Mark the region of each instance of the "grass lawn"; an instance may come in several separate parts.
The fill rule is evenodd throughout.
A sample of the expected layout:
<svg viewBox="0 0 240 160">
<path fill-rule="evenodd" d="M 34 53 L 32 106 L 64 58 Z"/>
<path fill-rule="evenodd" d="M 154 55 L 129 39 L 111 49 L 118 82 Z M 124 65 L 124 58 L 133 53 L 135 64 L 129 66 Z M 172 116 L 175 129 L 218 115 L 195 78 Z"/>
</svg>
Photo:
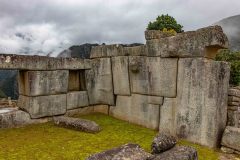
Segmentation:
<svg viewBox="0 0 240 160">
<path fill-rule="evenodd" d="M 106 116 L 102 114 L 93 114 L 80 117 L 95 121 L 102 127 L 102 131 L 100 133 L 94 134 L 85 133 L 57 127 L 51 122 L 43 124 L 37 124 L 15 129 L 0 129 L 0 160 L 6 160 L 11 159 L 22 160 L 26 159 L 29 160 L 42 159 L 46 160 L 50 159 L 59 160 L 63 159 L 75 160 L 84 159 L 91 154 L 119 146 L 130 142 L 140 144 L 145 150 L 150 152 L 150 146 L 154 136 L 158 132 L 148 129 Z M 201 160 L 216 160 L 219 156 L 219 152 L 214 150 L 184 141 L 180 141 L 179 145 L 185 144 L 193 146 L 198 150 L 199 158 Z"/>
</svg>

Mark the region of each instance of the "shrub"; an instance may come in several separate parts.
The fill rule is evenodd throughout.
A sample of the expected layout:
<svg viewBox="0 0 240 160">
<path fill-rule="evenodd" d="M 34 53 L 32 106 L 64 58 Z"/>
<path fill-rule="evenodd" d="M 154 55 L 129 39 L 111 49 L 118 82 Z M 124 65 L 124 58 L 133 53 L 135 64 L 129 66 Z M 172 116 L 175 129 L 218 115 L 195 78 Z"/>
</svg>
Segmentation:
<svg viewBox="0 0 240 160">
<path fill-rule="evenodd" d="M 165 30 L 169 31 L 173 30 L 178 33 L 179 33 L 183 32 L 182 28 L 184 27 L 176 22 L 178 21 L 176 21 L 171 15 L 170 17 L 167 13 L 167 15 L 164 15 L 158 16 L 154 22 L 149 22 L 147 29 L 148 30 L 161 30 L 161 31 Z"/>
<path fill-rule="evenodd" d="M 216 60 L 221 61 L 225 61 L 230 63 L 231 64 L 230 79 L 230 84 L 233 85 L 240 85 L 240 52 L 231 52 L 230 50 L 226 49 L 222 50 L 220 50 L 216 57 Z"/>
</svg>

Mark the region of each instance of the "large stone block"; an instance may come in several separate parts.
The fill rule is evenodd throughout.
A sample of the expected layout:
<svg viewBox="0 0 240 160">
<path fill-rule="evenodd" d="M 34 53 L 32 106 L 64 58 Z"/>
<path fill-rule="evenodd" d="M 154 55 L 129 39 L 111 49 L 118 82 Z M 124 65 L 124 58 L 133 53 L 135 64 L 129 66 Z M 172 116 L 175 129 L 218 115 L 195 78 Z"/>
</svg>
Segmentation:
<svg viewBox="0 0 240 160">
<path fill-rule="evenodd" d="M 224 131 L 221 144 L 224 146 L 231 148 L 238 151 L 239 153 L 240 151 L 240 128 L 233 127 L 229 126 L 228 125 Z"/>
<path fill-rule="evenodd" d="M 223 32 L 222 28 L 219 26 L 212 26 L 193 31 L 185 32 L 177 34 L 176 36 L 172 36 L 164 38 L 148 40 L 147 43 L 148 51 L 148 55 L 151 56 L 172 57 L 202 57 L 213 58 L 217 55 L 217 50 L 223 48 L 228 48 L 228 41 L 226 36 Z"/>
<path fill-rule="evenodd" d="M 230 88 L 229 91 L 229 95 L 232 96 L 239 97 L 240 99 L 240 89 L 236 88 Z"/>
<path fill-rule="evenodd" d="M 228 102 L 239 102 L 240 105 L 240 97 L 232 96 L 228 96 Z"/>
<path fill-rule="evenodd" d="M 109 111 L 109 106 L 107 105 L 95 105 L 91 107 L 95 108 L 93 110 L 93 112 L 99 113 L 102 113 L 108 115 Z"/>
<path fill-rule="evenodd" d="M 93 121 L 88 120 L 84 119 L 69 117 L 63 116 L 53 117 L 54 123 L 56 125 L 62 127 L 79 131 L 91 133 L 96 133 L 101 131 L 101 129 L 99 125 Z"/>
<path fill-rule="evenodd" d="M 121 45 L 115 44 L 113 45 L 102 45 L 93 47 L 90 54 L 90 58 L 102 58 L 107 57 L 120 56 L 124 56 L 125 54 L 123 50 L 123 46 Z"/>
<path fill-rule="evenodd" d="M 89 99 L 89 103 L 92 105 L 99 104 L 103 104 L 114 105 L 113 85 L 112 79 L 111 60 L 110 58 L 101 58 L 97 59 L 93 59 L 91 63 L 92 63 L 92 69 L 90 70 L 86 70 L 86 83 Z"/>
<path fill-rule="evenodd" d="M 162 106 L 160 106 L 160 117 L 159 128 L 159 132 L 165 132 L 169 133 L 173 135 L 176 135 L 176 117 L 177 103 L 177 99 L 175 98 L 164 98 L 164 102 Z"/>
<path fill-rule="evenodd" d="M 130 95 L 130 89 L 128 69 L 128 57 L 120 56 L 116 57 L 112 57 L 112 68 L 113 78 L 114 94 L 121 95 Z"/>
<path fill-rule="evenodd" d="M 66 70 L 70 69 L 74 70 L 83 69 L 89 69 L 89 60 L 87 60 L 76 58 L 56 58 L 44 56 L 36 56 L 22 55 L 4 54 L 0 54 L 0 68 L 5 69 L 10 69 L 29 70 Z"/>
<path fill-rule="evenodd" d="M 90 106 L 86 107 L 83 107 L 75 109 L 67 110 L 67 113 L 66 111 L 65 116 L 69 116 L 80 115 L 85 115 L 90 114 L 94 112 L 94 107 Z"/>
<path fill-rule="evenodd" d="M 130 72 L 129 70 L 130 77 L 131 91 L 132 93 L 143 94 L 159 96 L 172 97 L 176 97 L 176 89 L 177 83 L 176 79 L 177 75 L 177 66 L 178 60 L 175 58 L 167 58 L 153 57 L 149 57 L 131 56 L 133 57 L 129 57 L 129 66 Z"/>
<path fill-rule="evenodd" d="M 68 89 L 68 77 L 69 73 L 68 70 L 58 70 L 54 71 L 20 71 L 19 74 L 19 93 L 23 95 L 30 96 L 37 96 L 44 95 L 57 94 L 66 93 Z"/>
<path fill-rule="evenodd" d="M 229 110 L 227 112 L 227 125 L 230 126 L 238 127 L 239 122 L 240 118 L 240 116 L 238 112 L 239 111 L 235 111 Z"/>
<path fill-rule="evenodd" d="M 133 56 L 146 56 L 148 55 L 147 50 L 148 52 L 146 45 L 139 45 L 141 46 L 128 47 L 124 47 L 124 55 Z"/>
<path fill-rule="evenodd" d="M 29 113 L 23 111 L 16 108 L 2 108 L 4 109 L 0 109 L 0 128 L 11 128 L 20 127 L 25 125 L 39 123 L 43 123 L 47 122 L 51 120 L 51 118 L 47 117 L 48 118 L 35 119 L 31 119 Z"/>
<path fill-rule="evenodd" d="M 32 119 L 31 120 L 29 113 L 23 111 L 16 108 L 3 108 L 5 109 L 0 109 L 0 128 L 14 128 L 19 127 L 30 124 L 37 123 L 43 123 L 47 122 L 51 120 L 51 118 Z"/>
<path fill-rule="evenodd" d="M 205 145 L 212 147 L 216 147 L 219 143 L 220 135 L 222 134 L 226 124 L 227 116 L 227 98 L 228 92 L 229 72 L 229 65 L 223 62 L 218 62 L 201 58 L 194 59 L 190 58 L 179 59 L 178 74 L 178 80 L 177 97 L 174 99 L 165 99 L 163 106 L 161 108 L 160 129 L 167 130 L 174 132 L 178 137 L 187 139 L 187 140 Z"/>
<path fill-rule="evenodd" d="M 114 106 L 110 107 L 110 109 L 109 114 L 114 117 L 124 120 L 129 121 L 129 122 L 144 126 L 148 128 L 155 129 L 157 130 L 159 125 L 159 105 L 153 104 L 148 103 L 148 101 L 149 97 L 144 95 L 132 94 L 132 96 L 117 96 L 116 106 Z"/>
<path fill-rule="evenodd" d="M 81 107 L 87 106 L 89 105 L 88 100 L 88 96 L 87 91 L 71 91 L 73 92 L 68 92 L 67 95 L 67 109 L 75 109 Z"/>
<path fill-rule="evenodd" d="M 9 109 L 0 109 L 0 128 L 9 128 L 18 127 L 24 125 L 29 124 L 31 119 L 30 118 L 29 114 L 23 111 L 12 108 L 7 108 Z M 4 110 L 6 111 L 1 113 L 1 111 L 4 111 Z"/>
<path fill-rule="evenodd" d="M 31 118 L 40 118 L 50 116 L 60 115 L 65 114 L 67 106 L 66 107 L 67 102 L 66 98 L 66 94 L 61 94 L 59 95 L 51 95 L 45 96 L 31 97 L 20 95 L 19 98 L 18 103 L 18 107 L 21 108 L 26 111 L 30 114 Z"/>
<path fill-rule="evenodd" d="M 148 159 L 151 160 L 198 160 L 198 155 L 196 149 L 188 146 L 175 146 L 175 147 L 160 154 L 157 154 L 153 156 L 150 158 Z"/>
<path fill-rule="evenodd" d="M 106 151 L 100 152 L 102 153 L 97 153 L 88 157 L 86 160 L 149 160 L 147 159 L 151 157 L 151 154 L 146 152 L 137 144 L 133 144 L 129 143 L 130 144 L 121 145 L 123 146 L 117 147 Z"/>
<path fill-rule="evenodd" d="M 145 33 L 145 39 L 148 40 L 156 39 L 165 38 L 171 36 L 173 36 L 172 33 L 166 32 L 164 32 L 160 30 L 146 30 Z"/>
</svg>

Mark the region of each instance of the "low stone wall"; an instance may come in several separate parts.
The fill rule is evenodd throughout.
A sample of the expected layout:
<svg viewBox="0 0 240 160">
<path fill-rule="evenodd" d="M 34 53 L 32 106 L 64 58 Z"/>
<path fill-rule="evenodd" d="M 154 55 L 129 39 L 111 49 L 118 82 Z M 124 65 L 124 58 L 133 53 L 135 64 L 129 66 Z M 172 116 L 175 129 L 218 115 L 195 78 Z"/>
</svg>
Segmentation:
<svg viewBox="0 0 240 160">
<path fill-rule="evenodd" d="M 19 69 L 19 90 L 20 94 L 18 106 L 30 114 L 31 118 L 37 119 L 45 117 L 67 114 L 72 114 L 76 112 L 100 112 L 137 124 L 160 131 L 167 131 L 180 138 L 184 138 L 190 141 L 213 147 L 218 146 L 227 121 L 227 107 L 228 87 L 230 68 L 228 64 L 224 62 L 217 62 L 212 60 L 216 55 L 218 49 L 227 48 L 228 44 L 227 39 L 220 26 L 213 26 L 194 31 L 177 34 L 176 36 L 162 36 L 157 32 L 146 33 L 147 40 L 145 45 L 132 47 L 124 47 L 120 45 L 103 45 L 94 47 L 91 51 L 90 59 L 56 58 L 51 58 L 35 56 L 0 55 L 0 68 L 5 69 Z"/>
<path fill-rule="evenodd" d="M 223 134 L 222 141 L 222 143 L 221 141 L 222 146 L 221 150 L 224 152 L 231 153 L 235 153 L 240 155 L 240 128 L 233 127 L 231 126 L 227 126 Z"/>
<path fill-rule="evenodd" d="M 232 87 L 229 89 L 228 96 L 228 121 L 227 125 L 229 126 L 233 126 L 239 128 L 240 128 L 240 86 L 235 86 L 237 87 Z"/>
</svg>

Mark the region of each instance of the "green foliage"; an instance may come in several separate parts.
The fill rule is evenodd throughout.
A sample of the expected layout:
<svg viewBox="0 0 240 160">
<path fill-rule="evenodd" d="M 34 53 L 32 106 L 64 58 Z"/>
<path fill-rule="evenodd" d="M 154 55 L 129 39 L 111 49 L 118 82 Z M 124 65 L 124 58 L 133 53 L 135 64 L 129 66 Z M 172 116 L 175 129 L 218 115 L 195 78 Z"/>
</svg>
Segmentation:
<svg viewBox="0 0 240 160">
<path fill-rule="evenodd" d="M 230 50 L 224 49 L 226 50 L 220 50 L 216 57 L 216 60 L 221 61 L 225 61 L 230 63 L 231 65 L 230 82 L 230 84 L 235 85 L 240 85 L 240 52 L 231 52 Z"/>
<path fill-rule="evenodd" d="M 167 30 L 169 29 L 165 28 L 161 31 L 164 33 L 168 34 L 170 36 L 174 36 L 178 33 L 173 29 Z"/>
<path fill-rule="evenodd" d="M 183 29 L 183 26 L 177 23 L 177 22 L 173 17 L 168 15 L 169 14 L 165 15 L 162 14 L 161 16 L 158 16 L 154 22 L 149 22 L 147 29 L 148 30 L 159 30 L 163 31 L 165 29 L 170 30 L 172 29 L 178 33 L 179 33 L 183 32 L 182 27 Z"/>
</svg>

